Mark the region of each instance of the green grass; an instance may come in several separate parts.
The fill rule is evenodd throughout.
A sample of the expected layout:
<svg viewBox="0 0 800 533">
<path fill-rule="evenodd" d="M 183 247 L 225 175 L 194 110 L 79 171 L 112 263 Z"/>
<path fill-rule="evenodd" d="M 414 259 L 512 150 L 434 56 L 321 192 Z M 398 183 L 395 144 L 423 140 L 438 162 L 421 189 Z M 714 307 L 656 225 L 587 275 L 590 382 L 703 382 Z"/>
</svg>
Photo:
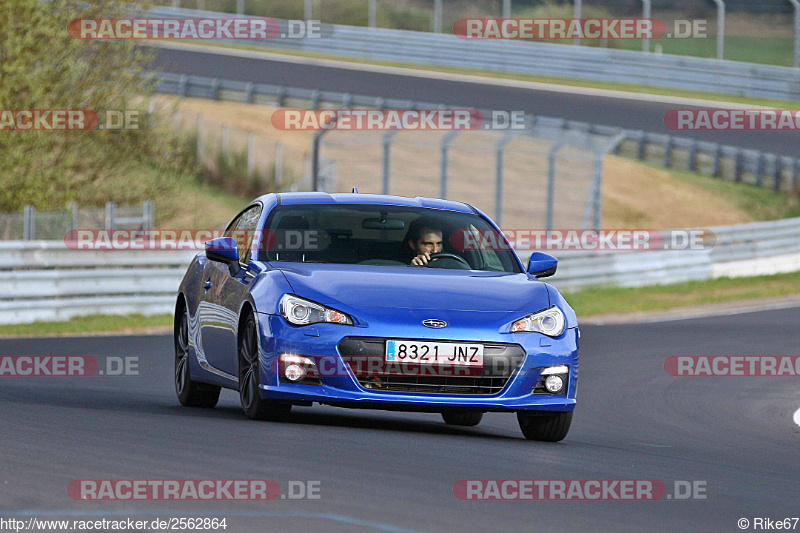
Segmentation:
<svg viewBox="0 0 800 533">
<path fill-rule="evenodd" d="M 565 296 L 575 310 L 579 317 L 586 316 L 646 311 L 652 311 L 719 303 L 745 301 L 757 298 L 777 297 L 789 295 L 800 294 L 800 272 L 795 273 L 745 278 L 726 278 L 669 285 L 638 288 L 593 288 L 572 292 L 565 292 Z"/>
<path fill-rule="evenodd" d="M 105 175 L 89 184 L 80 183 L 80 178 L 71 183 L 76 190 L 70 194 L 59 191 L 54 191 L 54 203 L 63 205 L 69 201 L 81 202 L 79 205 L 93 205 L 102 206 L 108 201 L 113 201 L 120 205 L 138 205 L 144 200 L 154 200 L 156 220 L 171 216 L 176 211 L 182 209 L 183 204 L 180 196 L 187 190 L 196 189 L 196 177 L 190 172 L 167 167 L 155 162 L 131 162 L 125 165 L 123 172 Z"/>
<path fill-rule="evenodd" d="M 726 102 L 777 108 L 785 108 L 793 101 L 774 99 L 751 98 L 737 95 L 675 89 L 651 86 L 577 79 L 552 76 L 527 75 L 472 69 L 438 67 L 409 63 L 380 60 L 367 60 L 338 55 L 275 49 L 267 49 L 255 46 L 219 44 L 199 41 L 193 44 L 205 46 L 240 49 L 282 55 L 334 60 L 351 63 L 375 65 L 463 75 L 483 76 L 489 78 L 534 82 L 576 87 L 620 91 L 625 92 L 689 98 L 714 102 Z M 553 115 L 557 114 L 554 110 Z"/>
<path fill-rule="evenodd" d="M 792 66 L 793 54 L 793 42 L 792 38 L 776 37 L 758 37 L 739 35 L 725 35 L 724 59 L 737 61 L 784 66 Z M 652 52 L 656 45 L 661 45 L 663 54 L 671 54 L 711 58 L 717 58 L 717 50 L 716 35 L 703 38 L 681 39 L 668 39 L 664 38 L 652 41 L 650 48 Z M 642 51 L 642 41 L 620 40 L 621 47 L 630 50 Z"/>
<path fill-rule="evenodd" d="M 36 322 L 28 324 L 6 325 L 0 325 L 0 336 L 30 336 L 53 335 L 68 335 L 98 333 L 128 333 L 143 332 L 157 328 L 163 329 L 171 327 L 173 323 L 173 318 L 171 314 L 163 314 L 147 316 L 139 314 L 132 315 L 91 315 L 73 318 L 67 321 L 53 322 Z"/>
<path fill-rule="evenodd" d="M 700 174 L 674 169 L 665 169 L 657 164 L 643 163 L 654 168 L 667 171 L 673 176 L 692 185 L 703 189 L 723 198 L 757 221 L 775 220 L 787 218 L 800 217 L 800 197 L 796 194 L 776 193 L 769 187 L 760 187 L 749 184 L 732 182 Z"/>
</svg>

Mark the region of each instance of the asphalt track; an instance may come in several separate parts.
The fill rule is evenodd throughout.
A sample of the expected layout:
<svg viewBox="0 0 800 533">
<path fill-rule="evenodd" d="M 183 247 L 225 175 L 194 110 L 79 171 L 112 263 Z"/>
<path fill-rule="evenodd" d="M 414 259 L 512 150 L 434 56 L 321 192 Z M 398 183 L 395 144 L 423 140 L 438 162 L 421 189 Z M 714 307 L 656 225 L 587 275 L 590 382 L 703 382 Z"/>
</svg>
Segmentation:
<svg viewBox="0 0 800 533">
<path fill-rule="evenodd" d="M 800 429 L 791 418 L 800 405 L 798 378 L 679 378 L 668 376 L 662 365 L 669 355 L 798 355 L 797 334 L 800 308 L 648 324 L 582 327 L 579 399 L 572 430 L 564 442 L 553 444 L 524 441 L 512 414 L 488 414 L 477 428 L 458 429 L 444 425 L 438 415 L 345 410 L 326 407 L 296 408 L 291 422 L 252 422 L 243 417 L 236 394 L 226 390 L 214 411 L 179 407 L 172 389 L 171 338 L 164 336 L 0 340 L 0 355 L 52 355 L 139 356 L 140 376 L 71 378 L 0 378 L 0 473 L 0 517 L 125 518 L 211 516 L 228 518 L 227 532 L 260 531 L 643 531 L 736 531 L 739 518 L 783 518 L 800 516 L 800 465 L 797 460 Z M 72 479 L 275 479 L 283 490 L 289 480 L 320 480 L 320 500 L 253 502 L 85 502 L 70 500 L 65 489 Z M 460 479 L 662 479 L 671 493 L 674 480 L 706 481 L 706 500 L 513 502 L 463 501 L 454 498 L 453 485 Z"/>
<path fill-rule="evenodd" d="M 526 88 L 497 86 L 369 71 L 218 54 L 213 49 L 206 52 L 153 48 L 156 55 L 155 66 L 165 71 L 295 87 L 345 92 L 356 94 L 389 97 L 478 108 L 520 110 L 534 114 L 647 131 L 654 133 L 670 134 L 795 157 L 800 156 L 800 132 L 748 132 L 744 131 L 672 132 L 664 125 L 664 116 L 670 109 L 691 109 L 697 106 L 622 98 L 559 92 Z"/>
</svg>

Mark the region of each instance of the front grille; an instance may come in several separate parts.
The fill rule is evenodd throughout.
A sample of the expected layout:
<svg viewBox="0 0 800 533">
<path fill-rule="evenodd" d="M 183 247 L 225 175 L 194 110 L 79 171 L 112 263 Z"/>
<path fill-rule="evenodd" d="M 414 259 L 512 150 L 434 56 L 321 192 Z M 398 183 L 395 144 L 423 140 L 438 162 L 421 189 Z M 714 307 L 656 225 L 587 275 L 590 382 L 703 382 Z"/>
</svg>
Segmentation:
<svg viewBox="0 0 800 533">
<path fill-rule="evenodd" d="M 484 343 L 484 365 L 482 369 L 475 369 L 467 375 L 424 375 L 429 367 L 408 365 L 413 369 L 417 368 L 419 375 L 408 375 L 378 371 L 369 372 L 365 369 L 378 367 L 368 365 L 369 360 L 383 361 L 385 357 L 386 338 L 367 338 L 347 337 L 338 344 L 339 352 L 362 387 L 373 392 L 400 392 L 425 394 L 478 395 L 492 395 L 500 393 L 522 363 L 525 353 L 522 347 L 516 344 Z M 440 342 L 458 342 L 456 341 L 436 341 Z M 462 341 L 472 343 L 475 341 Z"/>
</svg>

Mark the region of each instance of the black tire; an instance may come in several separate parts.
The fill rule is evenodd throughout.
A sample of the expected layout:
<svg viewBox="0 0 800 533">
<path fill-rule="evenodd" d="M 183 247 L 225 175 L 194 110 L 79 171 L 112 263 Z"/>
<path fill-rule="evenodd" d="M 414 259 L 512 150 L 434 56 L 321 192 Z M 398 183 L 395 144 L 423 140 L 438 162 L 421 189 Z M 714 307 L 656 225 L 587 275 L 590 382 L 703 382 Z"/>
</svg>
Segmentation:
<svg viewBox="0 0 800 533">
<path fill-rule="evenodd" d="M 242 324 L 239 337 L 239 388 L 241 404 L 247 417 L 254 420 L 285 420 L 291 412 L 291 404 L 262 399 L 259 393 L 260 360 L 258 346 L 256 321 L 251 313 Z"/>
<path fill-rule="evenodd" d="M 464 426 L 477 426 L 481 421 L 483 416 L 483 412 L 465 411 L 447 411 L 442 413 L 442 417 L 445 423 L 449 425 Z"/>
<path fill-rule="evenodd" d="M 529 412 L 519 411 L 517 416 L 520 428 L 526 439 L 539 441 L 556 442 L 563 440 L 568 433 L 570 427 L 573 414 L 572 412 L 558 412 L 554 413 L 546 412 Z"/>
<path fill-rule="evenodd" d="M 191 379 L 190 374 L 188 328 L 188 316 L 185 306 L 180 306 L 176 320 L 174 335 L 175 354 L 174 375 L 174 380 L 177 397 L 183 406 L 192 407 L 212 408 L 216 406 L 219 398 L 221 387 L 198 382 Z"/>
</svg>

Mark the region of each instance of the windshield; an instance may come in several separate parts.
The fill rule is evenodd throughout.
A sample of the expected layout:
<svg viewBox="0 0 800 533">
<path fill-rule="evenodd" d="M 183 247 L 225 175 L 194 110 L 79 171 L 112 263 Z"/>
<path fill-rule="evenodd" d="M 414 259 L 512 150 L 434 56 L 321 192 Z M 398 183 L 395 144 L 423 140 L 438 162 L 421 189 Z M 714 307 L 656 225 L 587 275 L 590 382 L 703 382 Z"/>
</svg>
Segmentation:
<svg viewBox="0 0 800 533">
<path fill-rule="evenodd" d="M 281 206 L 275 209 L 266 220 L 259 259 L 265 261 L 373 265 L 392 267 L 414 266 L 414 258 L 427 252 L 426 267 L 518 273 L 522 272 L 513 252 L 505 245 L 505 241 L 491 225 L 478 215 L 434 209 L 373 205 L 326 205 Z"/>
</svg>

